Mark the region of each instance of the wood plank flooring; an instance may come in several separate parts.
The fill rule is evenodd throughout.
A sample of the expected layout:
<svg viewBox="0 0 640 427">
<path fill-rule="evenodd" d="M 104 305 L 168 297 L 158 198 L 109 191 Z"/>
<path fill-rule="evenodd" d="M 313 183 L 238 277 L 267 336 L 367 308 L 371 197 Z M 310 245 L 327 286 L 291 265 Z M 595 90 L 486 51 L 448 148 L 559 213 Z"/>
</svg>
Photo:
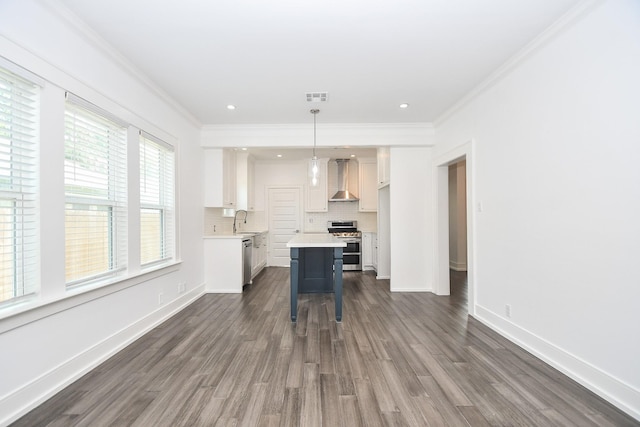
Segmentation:
<svg viewBox="0 0 640 427">
<path fill-rule="evenodd" d="M 377 281 L 372 273 L 345 272 L 343 323 L 336 323 L 332 294 L 299 295 L 299 321 L 293 325 L 289 319 L 289 269 L 268 267 L 241 295 L 206 295 L 16 422 L 15 426 L 422 426 L 636 426 L 640 424 L 573 381 L 466 315 L 466 287 L 464 274 L 453 272 L 452 295 L 444 298 L 428 293 L 390 294 L 388 281 Z"/>
</svg>

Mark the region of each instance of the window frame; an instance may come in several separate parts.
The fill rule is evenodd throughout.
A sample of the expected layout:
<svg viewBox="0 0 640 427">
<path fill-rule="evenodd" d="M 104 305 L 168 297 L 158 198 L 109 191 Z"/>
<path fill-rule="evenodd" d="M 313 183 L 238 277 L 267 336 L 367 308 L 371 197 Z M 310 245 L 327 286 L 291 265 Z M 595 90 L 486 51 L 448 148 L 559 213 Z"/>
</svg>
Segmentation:
<svg viewBox="0 0 640 427">
<path fill-rule="evenodd" d="M 12 305 L 34 296 L 40 291 L 39 272 L 39 256 L 40 252 L 38 203 L 40 195 L 39 174 L 40 89 L 44 86 L 44 81 L 39 77 L 0 57 L 0 77 L 2 81 L 0 89 L 0 166 L 6 174 L 5 184 L 0 179 L 0 200 L 9 213 L 5 214 L 0 211 L 0 219 L 11 218 L 1 223 L 9 225 L 7 229 L 11 245 L 1 245 L 4 254 L 6 246 L 10 247 L 10 281 L 7 293 L 3 282 L 0 297 L 0 307 Z M 4 266 L 0 270 L 4 276 Z"/>
<path fill-rule="evenodd" d="M 176 159 L 174 147 L 160 139 L 140 129 L 139 134 L 139 148 L 140 160 L 139 169 L 140 191 L 139 209 L 140 227 L 140 269 L 145 270 L 174 261 L 176 257 L 176 232 L 175 228 L 176 218 Z M 145 239 L 143 221 L 143 210 L 151 210 L 160 212 L 160 258 L 144 260 L 144 249 Z M 146 162 L 147 158 L 146 152 L 150 148 L 158 151 L 159 159 L 157 187 L 157 204 L 147 200 L 142 187 L 146 185 L 147 173 Z"/>
<path fill-rule="evenodd" d="M 71 239 L 67 214 L 71 212 L 84 212 L 99 211 L 104 207 L 108 213 L 107 218 L 106 247 L 107 269 L 79 277 L 69 277 L 67 261 L 70 253 L 65 249 L 65 286 L 69 289 L 98 282 L 110 281 L 124 277 L 128 268 L 127 242 L 128 238 L 127 210 L 129 205 L 128 196 L 127 132 L 128 124 L 119 118 L 79 97 L 67 92 L 65 106 L 65 143 L 65 175 L 64 179 L 65 211 L 65 248 Z M 93 126 L 109 135 L 90 134 L 92 141 L 87 144 L 96 144 L 100 137 L 106 138 L 106 155 L 91 157 L 94 152 L 88 152 L 87 157 L 93 160 L 99 159 L 105 161 L 107 165 L 106 189 L 97 195 L 84 195 L 80 192 L 68 189 L 71 183 L 68 179 L 67 166 L 77 167 L 77 161 L 67 159 L 67 150 L 76 150 L 68 144 L 75 145 L 76 135 L 69 135 L 69 126 L 74 126 L 78 120 Z M 99 186 L 92 187 L 84 182 L 86 193 L 99 192 Z M 85 174 L 100 173 L 90 168 L 84 168 Z"/>
</svg>

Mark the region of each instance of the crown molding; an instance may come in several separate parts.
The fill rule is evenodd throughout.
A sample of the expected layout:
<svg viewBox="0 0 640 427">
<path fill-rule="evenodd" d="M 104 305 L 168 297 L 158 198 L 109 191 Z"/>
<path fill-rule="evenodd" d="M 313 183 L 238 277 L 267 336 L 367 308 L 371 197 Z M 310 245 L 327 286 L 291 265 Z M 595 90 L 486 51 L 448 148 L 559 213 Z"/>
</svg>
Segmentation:
<svg viewBox="0 0 640 427">
<path fill-rule="evenodd" d="M 124 72 L 167 104 L 172 109 L 190 123 L 198 128 L 202 127 L 202 123 L 191 113 L 148 77 L 130 61 L 76 15 L 65 5 L 57 0 L 37 0 L 47 11 L 61 20 L 71 29 L 86 42 L 108 58 Z"/>
<path fill-rule="evenodd" d="M 511 57 L 484 80 L 434 120 L 433 124 L 437 128 L 443 124 L 456 113 L 496 84 L 500 82 L 543 47 L 553 41 L 565 31 L 581 20 L 607 0 L 584 0 L 572 8 L 550 26 Z"/>
<path fill-rule="evenodd" d="M 318 147 L 344 146 L 434 146 L 435 129 L 431 123 L 352 123 L 346 124 L 324 124 L 317 128 Z M 300 124 L 256 124 L 252 125 L 207 125 L 202 127 L 201 134 L 201 147 L 226 147 L 230 148 L 247 147 L 307 147 L 310 139 L 313 135 L 313 129 L 310 125 Z"/>
</svg>

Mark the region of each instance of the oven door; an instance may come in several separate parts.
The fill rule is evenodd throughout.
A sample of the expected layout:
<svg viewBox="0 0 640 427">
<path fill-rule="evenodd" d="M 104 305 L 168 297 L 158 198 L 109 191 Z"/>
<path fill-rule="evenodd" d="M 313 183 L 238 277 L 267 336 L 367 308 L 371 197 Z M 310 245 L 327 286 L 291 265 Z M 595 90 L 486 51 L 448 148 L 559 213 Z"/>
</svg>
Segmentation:
<svg viewBox="0 0 640 427">
<path fill-rule="evenodd" d="M 361 239 L 348 237 L 349 238 L 341 238 L 341 240 L 345 241 L 347 245 L 343 250 L 343 270 L 348 271 L 362 271 L 361 244 Z"/>
</svg>

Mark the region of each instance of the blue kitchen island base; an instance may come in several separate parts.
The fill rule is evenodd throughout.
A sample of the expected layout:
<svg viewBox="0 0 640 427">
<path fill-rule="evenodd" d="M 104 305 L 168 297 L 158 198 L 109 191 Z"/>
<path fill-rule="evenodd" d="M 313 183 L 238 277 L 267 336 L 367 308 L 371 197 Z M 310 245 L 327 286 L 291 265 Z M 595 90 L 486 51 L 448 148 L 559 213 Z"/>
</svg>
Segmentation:
<svg viewBox="0 0 640 427">
<path fill-rule="evenodd" d="M 343 247 L 291 247 L 290 252 L 291 259 L 290 264 L 291 302 L 291 319 L 294 323 L 297 319 L 297 299 L 299 293 L 334 293 L 336 321 L 340 322 L 342 318 L 343 264 Z"/>
</svg>

